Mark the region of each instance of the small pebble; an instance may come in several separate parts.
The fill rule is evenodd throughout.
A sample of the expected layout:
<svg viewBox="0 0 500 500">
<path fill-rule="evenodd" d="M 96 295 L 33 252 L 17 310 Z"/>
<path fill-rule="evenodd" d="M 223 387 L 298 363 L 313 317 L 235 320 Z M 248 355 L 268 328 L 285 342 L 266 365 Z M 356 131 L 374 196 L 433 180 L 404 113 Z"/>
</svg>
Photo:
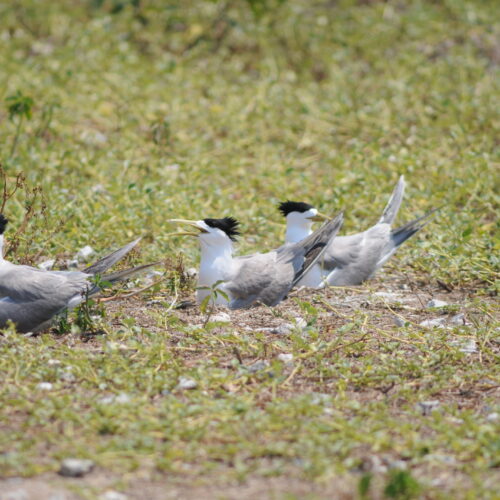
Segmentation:
<svg viewBox="0 0 500 500">
<path fill-rule="evenodd" d="M 119 393 L 121 394 L 106 396 L 100 399 L 99 402 L 106 405 L 115 403 L 118 404 L 125 404 L 130 403 L 131 399 L 131 398 L 128 394 L 124 393 Z"/>
<path fill-rule="evenodd" d="M 85 261 L 96 252 L 94 250 L 91 246 L 87 245 L 86 245 L 78 251 L 76 255 L 76 259 L 79 261 Z"/>
<path fill-rule="evenodd" d="M 264 370 L 269 367 L 269 362 L 266 360 L 259 360 L 247 367 L 248 371 L 251 373 L 255 373 Z"/>
<path fill-rule="evenodd" d="M 486 420 L 490 422 L 494 422 L 498 420 L 500 415 L 496 412 L 494 412 L 487 415 Z"/>
<path fill-rule="evenodd" d="M 60 379 L 66 382 L 74 382 L 76 379 L 75 375 L 71 372 L 71 367 L 68 367 L 66 370 L 62 371 L 62 372 L 59 377 L 60 377 Z"/>
<path fill-rule="evenodd" d="M 220 322 L 227 323 L 231 322 L 231 318 L 230 315 L 224 312 L 220 312 L 211 316 L 209 321 L 212 322 Z"/>
<path fill-rule="evenodd" d="M 437 318 L 426 320 L 425 320 L 419 323 L 420 326 L 430 328 L 437 327 L 444 328 L 446 320 L 446 318 L 444 317 L 439 317 L 441 318 Z"/>
<path fill-rule="evenodd" d="M 128 497 L 124 494 L 113 490 L 108 490 L 98 497 L 99 499 L 100 500 L 127 500 Z"/>
<path fill-rule="evenodd" d="M 400 294 L 389 292 L 376 292 L 372 295 L 379 297 L 389 300 L 391 300 L 401 302 L 402 298 Z"/>
<path fill-rule="evenodd" d="M 283 335 L 290 335 L 292 331 L 293 327 L 293 325 L 289 323 L 283 323 L 277 327 L 270 330 L 272 334 Z"/>
<path fill-rule="evenodd" d="M 401 460 L 392 460 L 394 461 L 389 461 L 388 464 L 389 469 L 398 470 L 406 470 L 407 468 L 407 464 L 405 461 Z"/>
<path fill-rule="evenodd" d="M 78 268 L 78 260 L 76 259 L 71 259 L 66 261 L 66 267 L 69 269 L 74 269 Z"/>
<path fill-rule="evenodd" d="M 175 389 L 182 390 L 191 390 L 197 388 L 198 384 L 195 380 L 187 377 L 180 377 L 179 380 L 178 384 Z"/>
<path fill-rule="evenodd" d="M 47 362 L 47 363 L 49 366 L 53 366 L 60 365 L 61 363 L 61 361 L 56 359 L 49 359 Z"/>
<path fill-rule="evenodd" d="M 420 408 L 422 415 L 426 416 L 429 415 L 435 410 L 439 407 L 440 403 L 438 400 L 432 400 L 428 401 L 418 402 L 418 407 Z"/>
<path fill-rule="evenodd" d="M 477 352 L 477 346 L 475 341 L 471 339 L 467 341 L 467 343 L 462 346 L 459 350 L 464 353 L 468 354 L 472 354 Z"/>
<path fill-rule="evenodd" d="M 401 317 L 393 315 L 392 318 L 393 323 L 398 327 L 403 327 L 405 324 L 405 322 Z"/>
<path fill-rule="evenodd" d="M 35 387 L 40 390 L 45 390 L 47 391 L 52 390 L 53 386 L 53 384 L 48 382 L 41 382 Z"/>
<path fill-rule="evenodd" d="M 52 269 L 55 263 L 55 259 L 51 259 L 44 261 L 39 264 L 38 263 L 38 268 L 43 270 L 47 271 Z"/>
<path fill-rule="evenodd" d="M 437 299 L 431 299 L 426 305 L 427 308 L 441 308 L 449 305 L 448 304 L 448 303 L 444 301 Z"/>
<path fill-rule="evenodd" d="M 464 325 L 466 324 L 465 315 L 462 313 L 458 313 L 460 314 L 455 315 L 450 318 L 449 323 L 455 325 Z"/>
<path fill-rule="evenodd" d="M 81 477 L 91 472 L 94 467 L 94 462 L 86 459 L 81 459 L 69 458 L 62 461 L 59 474 L 66 477 Z"/>
<path fill-rule="evenodd" d="M 286 353 L 280 353 L 279 355 L 278 353 L 277 359 L 287 364 L 292 362 L 294 358 L 293 355 L 294 354 Z"/>
</svg>

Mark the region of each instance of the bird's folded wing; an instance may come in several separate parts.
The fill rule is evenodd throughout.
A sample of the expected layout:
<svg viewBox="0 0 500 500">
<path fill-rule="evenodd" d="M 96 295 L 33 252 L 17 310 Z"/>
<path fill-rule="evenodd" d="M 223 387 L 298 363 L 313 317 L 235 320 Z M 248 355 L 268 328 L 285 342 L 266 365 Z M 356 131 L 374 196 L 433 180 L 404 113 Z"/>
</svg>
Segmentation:
<svg viewBox="0 0 500 500">
<path fill-rule="evenodd" d="M 87 280 L 88 276 L 84 273 L 76 272 L 65 273 L 59 272 L 49 272 L 25 266 L 13 266 L 0 271 L 0 297 L 8 297 L 12 300 L 18 302 L 23 302 L 32 301 L 49 298 L 56 303 L 63 303 L 75 295 L 86 290 L 88 284 Z"/>
<path fill-rule="evenodd" d="M 232 300 L 230 307 L 235 309 L 248 307 L 258 300 L 267 303 L 268 295 L 273 296 L 275 292 L 273 288 L 275 277 L 276 252 L 271 252 L 264 254 L 254 254 L 251 256 L 242 257 L 235 259 L 238 268 L 231 280 L 225 283 L 224 288 L 231 294 Z"/>
</svg>

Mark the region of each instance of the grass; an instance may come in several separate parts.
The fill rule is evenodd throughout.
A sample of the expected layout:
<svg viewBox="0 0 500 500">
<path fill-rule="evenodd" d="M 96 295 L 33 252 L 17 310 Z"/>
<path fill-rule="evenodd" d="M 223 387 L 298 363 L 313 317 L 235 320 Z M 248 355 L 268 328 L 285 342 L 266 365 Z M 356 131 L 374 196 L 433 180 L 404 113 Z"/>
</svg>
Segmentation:
<svg viewBox="0 0 500 500">
<path fill-rule="evenodd" d="M 66 486 L 85 498 L 95 498 L 110 486 L 138 499 L 150 487 L 150 498 L 162 498 L 165 477 L 182 497 L 245 498 L 234 484 L 248 484 L 253 497 L 300 498 L 495 498 L 498 475 L 498 422 L 487 417 L 498 410 L 498 201 L 498 29 L 496 1 L 399 2 L 207 1 L 181 6 L 159 2 L 39 2 L 24 0 L 0 5 L 0 121 L 0 158 L 10 186 L 21 170 L 31 190 L 42 188 L 43 198 L 20 188 L 6 204 L 11 234 L 21 227 L 28 204 L 33 210 L 11 260 L 37 262 L 56 255 L 60 264 L 87 243 L 102 253 L 139 235 L 145 236 L 134 262 L 164 259 L 168 279 L 137 297 L 105 303 L 106 316 L 97 322 L 106 334 L 49 334 L 29 339 L 7 331 L 0 340 L 1 477 L 20 476 L 55 484 L 60 460 L 71 455 L 92 458 L 99 471 Z M 357 231 L 376 221 L 399 174 L 405 174 L 409 187 L 398 221 L 402 223 L 437 206 L 443 206 L 431 224 L 402 248 L 379 277 L 363 288 L 317 294 L 301 294 L 272 310 L 231 313 L 231 325 L 214 324 L 196 311 L 169 311 L 176 289 L 181 298 L 193 295 L 193 282 L 178 286 L 182 268 L 196 266 L 197 242 L 169 237 L 167 218 L 238 217 L 245 233 L 237 251 L 272 248 L 284 235 L 276 203 L 287 198 L 312 202 L 327 214 L 345 208 L 345 232 Z M 421 329 L 417 323 L 440 314 L 421 305 L 436 295 L 454 305 L 446 317 L 464 311 L 469 325 L 448 329 Z M 307 330 L 278 336 L 263 328 L 292 321 L 297 315 L 308 320 Z M 181 376 L 194 379 L 198 387 L 187 392 L 176 389 Z M 438 410 L 423 416 L 418 402 L 440 400 Z M 403 294 L 399 303 L 374 294 L 387 289 Z M 463 353 L 460 346 L 474 339 L 477 353 Z M 390 318 L 402 314 L 406 326 L 397 329 Z M 289 365 L 276 357 L 289 352 L 295 357 Z M 50 392 L 38 389 L 40 381 L 54 384 Z M 122 403 L 104 398 L 125 393 Z"/>
</svg>

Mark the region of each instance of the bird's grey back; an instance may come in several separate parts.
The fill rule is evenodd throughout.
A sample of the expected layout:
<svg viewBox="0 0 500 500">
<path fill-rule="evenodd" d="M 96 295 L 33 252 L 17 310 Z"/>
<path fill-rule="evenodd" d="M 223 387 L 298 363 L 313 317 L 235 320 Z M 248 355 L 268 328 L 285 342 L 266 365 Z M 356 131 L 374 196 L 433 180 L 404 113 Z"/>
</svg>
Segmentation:
<svg viewBox="0 0 500 500">
<path fill-rule="evenodd" d="M 17 326 L 18 331 L 22 332 L 33 331 L 41 324 L 47 321 L 66 307 L 70 299 L 84 292 L 89 285 L 87 281 L 89 275 L 79 272 L 64 273 L 60 272 L 49 272 L 25 266 L 20 266 L 4 263 L 0 269 L 0 327 L 5 326 L 10 318 Z"/>
<path fill-rule="evenodd" d="M 340 236 L 335 239 L 325 252 L 319 263 L 325 271 L 332 273 L 328 280 L 330 285 L 344 286 L 357 285 L 361 283 L 367 279 L 376 271 L 378 263 L 390 238 L 390 226 L 387 224 L 378 224 L 364 232 L 347 236 Z"/>
<path fill-rule="evenodd" d="M 235 259 L 239 265 L 238 272 L 231 282 L 226 284 L 226 288 L 231 294 L 233 298 L 230 304 L 230 308 L 235 309 L 248 307 L 255 303 L 259 302 L 269 306 L 273 306 L 281 302 L 300 279 L 319 259 L 330 241 L 334 238 L 342 223 L 342 213 L 333 220 L 328 222 L 314 233 L 298 243 L 288 243 L 271 252 L 264 254 L 256 254 Z"/>
</svg>

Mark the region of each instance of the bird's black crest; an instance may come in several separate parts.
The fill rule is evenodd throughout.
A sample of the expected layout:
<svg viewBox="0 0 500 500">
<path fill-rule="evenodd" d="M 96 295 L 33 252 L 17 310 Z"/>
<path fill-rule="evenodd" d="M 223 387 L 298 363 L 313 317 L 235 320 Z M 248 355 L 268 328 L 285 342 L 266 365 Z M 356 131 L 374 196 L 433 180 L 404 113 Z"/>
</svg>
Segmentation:
<svg viewBox="0 0 500 500">
<path fill-rule="evenodd" d="M 222 230 L 231 240 L 236 241 L 236 237 L 240 235 L 239 228 L 239 222 L 232 217 L 223 217 L 225 218 L 217 219 L 207 218 L 203 220 L 208 226 Z"/>
<path fill-rule="evenodd" d="M 4 233 L 6 227 L 9 221 L 8 220 L 3 214 L 0 214 L 0 235 Z"/>
<path fill-rule="evenodd" d="M 291 201 L 281 202 L 278 206 L 278 210 L 286 217 L 289 213 L 296 212 L 303 213 L 315 207 L 307 203 Z"/>
</svg>

